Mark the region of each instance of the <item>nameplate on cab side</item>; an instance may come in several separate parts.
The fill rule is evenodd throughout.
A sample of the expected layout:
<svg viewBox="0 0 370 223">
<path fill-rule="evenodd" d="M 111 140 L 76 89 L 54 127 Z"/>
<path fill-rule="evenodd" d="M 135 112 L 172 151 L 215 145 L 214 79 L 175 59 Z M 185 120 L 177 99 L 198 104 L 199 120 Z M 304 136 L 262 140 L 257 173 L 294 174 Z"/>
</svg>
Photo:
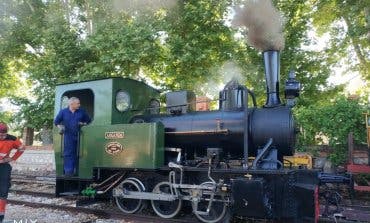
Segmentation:
<svg viewBox="0 0 370 223">
<path fill-rule="evenodd" d="M 105 139 L 120 139 L 124 138 L 124 132 L 105 132 Z"/>
</svg>

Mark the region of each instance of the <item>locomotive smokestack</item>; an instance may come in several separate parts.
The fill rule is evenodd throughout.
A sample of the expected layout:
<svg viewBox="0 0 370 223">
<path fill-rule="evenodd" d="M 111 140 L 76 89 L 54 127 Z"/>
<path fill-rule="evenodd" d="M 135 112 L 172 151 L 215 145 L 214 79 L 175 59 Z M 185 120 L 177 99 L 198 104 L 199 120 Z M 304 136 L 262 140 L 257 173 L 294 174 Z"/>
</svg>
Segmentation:
<svg viewBox="0 0 370 223">
<path fill-rule="evenodd" d="M 281 105 L 281 103 L 279 95 L 279 90 L 280 68 L 280 55 L 279 51 L 264 51 L 263 54 L 264 61 L 265 73 L 267 92 L 267 98 L 266 102 L 265 107 L 275 107 Z"/>
</svg>

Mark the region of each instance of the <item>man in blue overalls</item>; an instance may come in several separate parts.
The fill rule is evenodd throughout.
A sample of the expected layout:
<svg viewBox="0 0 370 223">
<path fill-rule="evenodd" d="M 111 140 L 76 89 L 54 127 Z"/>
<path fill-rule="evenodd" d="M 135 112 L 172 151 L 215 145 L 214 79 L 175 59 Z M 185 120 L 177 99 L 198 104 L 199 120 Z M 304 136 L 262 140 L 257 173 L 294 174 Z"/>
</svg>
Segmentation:
<svg viewBox="0 0 370 223">
<path fill-rule="evenodd" d="M 61 131 L 61 134 L 64 134 L 64 147 L 63 151 L 64 159 L 64 176 L 72 176 L 76 174 L 77 158 L 77 145 L 79 138 L 79 133 L 81 126 L 89 124 L 91 121 L 91 119 L 86 112 L 86 111 L 80 108 L 80 100 L 75 97 L 71 97 L 68 101 L 68 107 L 64 109 L 60 110 L 53 123 L 58 126 Z"/>
</svg>

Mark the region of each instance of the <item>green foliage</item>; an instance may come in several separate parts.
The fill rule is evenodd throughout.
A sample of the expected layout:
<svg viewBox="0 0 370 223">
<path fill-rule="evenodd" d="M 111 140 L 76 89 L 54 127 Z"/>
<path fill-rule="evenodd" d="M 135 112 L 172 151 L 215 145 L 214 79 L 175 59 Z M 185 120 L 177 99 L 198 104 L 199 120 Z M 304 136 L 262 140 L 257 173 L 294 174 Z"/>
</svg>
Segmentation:
<svg viewBox="0 0 370 223">
<path fill-rule="evenodd" d="M 0 112 L 0 122 L 9 123 L 10 123 L 10 122 L 12 118 L 12 113 L 8 111 L 3 111 L 5 112 Z"/>
<path fill-rule="evenodd" d="M 103 24 L 97 26 L 96 30 L 86 41 L 86 47 L 89 52 L 84 63 L 77 72 L 82 76 L 90 79 L 94 78 L 114 76 L 128 77 L 137 79 L 139 74 L 140 69 L 149 69 L 154 66 L 163 53 L 158 36 L 158 25 L 155 17 L 147 16 L 140 17 L 135 19 L 122 14 Z"/>
<path fill-rule="evenodd" d="M 255 91 L 260 106 L 265 98 L 264 73 L 261 53 L 246 45 L 244 40 L 233 37 L 237 31 L 226 24 L 225 19 L 231 6 L 239 1 L 227 0 L 191 0 L 179 1 L 176 7 L 147 10 L 120 11 L 115 9 L 111 1 L 85 0 L 63 1 L 52 1 L 32 0 L 26 1 L 4 0 L 1 8 L 0 21 L 0 96 L 11 96 L 7 90 L 16 88 L 19 73 L 25 73 L 32 86 L 32 94 L 20 97 L 18 94 L 13 101 L 21 107 L 17 121 L 23 120 L 26 125 L 36 128 L 52 125 L 54 101 L 54 90 L 56 84 L 116 76 L 125 77 L 152 82 L 163 90 L 174 89 L 191 89 L 202 95 L 207 88 L 214 90 L 216 85 L 226 81 L 220 74 L 221 67 L 226 63 L 231 62 L 239 67 L 245 84 Z M 275 0 L 275 4 L 287 19 L 284 32 L 286 39 L 286 47 L 281 54 L 281 84 L 285 81 L 290 69 L 296 70 L 297 78 L 304 85 L 299 106 L 306 106 L 313 103 L 323 103 L 342 89 L 327 86 L 326 80 L 331 73 L 329 68 L 335 61 L 324 54 L 307 50 L 302 47 L 311 43 L 307 36 L 313 5 L 303 0 Z"/>
<path fill-rule="evenodd" d="M 22 97 L 12 97 L 12 103 L 19 106 L 20 110 L 16 116 L 14 117 L 12 121 L 18 124 L 17 128 L 21 129 L 24 127 L 28 127 L 40 130 L 41 129 L 50 126 L 53 120 L 53 116 L 50 115 L 50 109 L 53 109 L 54 105 L 54 101 L 44 101 L 46 100 L 38 101 L 33 101 L 33 102 L 26 98 Z"/>
<path fill-rule="evenodd" d="M 0 98 L 10 94 L 14 92 L 17 86 L 18 78 L 10 73 L 9 66 L 8 64 L 4 64 L 8 61 L 4 59 L 3 61 L 0 61 Z"/>
<path fill-rule="evenodd" d="M 283 95 L 283 85 L 288 76 L 290 70 L 294 70 L 298 79 L 301 83 L 302 87 L 298 106 L 306 106 L 327 101 L 343 89 L 342 86 L 333 87 L 328 85 L 327 78 L 333 73 L 330 69 L 333 63 L 329 56 L 322 52 L 318 52 L 305 48 L 313 42 L 306 34 L 310 28 L 310 22 L 312 11 L 312 5 L 304 0 L 290 0 L 288 1 L 273 1 L 279 10 L 283 15 L 285 19 L 284 33 L 285 41 L 285 48 L 281 53 L 281 72 L 280 70 L 281 95 Z M 255 91 L 261 105 L 265 96 L 264 70 L 262 60 L 262 54 L 242 43 L 238 43 L 241 45 L 235 49 L 233 55 L 238 64 L 242 69 L 246 76 L 247 86 Z"/>
<path fill-rule="evenodd" d="M 4 40 L 1 54 L 13 62 L 15 72 L 8 72 L 8 75 L 17 76 L 19 72 L 26 73 L 28 79 L 32 85 L 32 91 L 33 95 L 25 95 L 21 93 L 13 94 L 7 94 L 7 96 L 13 98 L 13 103 L 22 107 L 15 119 L 18 123 L 23 123 L 27 126 L 39 129 L 45 125 L 51 126 L 53 117 L 52 116 L 54 104 L 54 91 L 56 83 L 81 80 L 75 72 L 82 63 L 81 58 L 83 58 L 85 52 L 79 41 L 79 35 L 78 30 L 72 29 L 65 19 L 62 5 L 57 2 L 45 3 L 36 0 L 24 2 L 10 1 L 9 6 L 12 10 L 9 11 L 11 17 L 17 18 L 16 22 L 9 27 L 9 32 L 4 34 Z M 22 63 L 15 63 L 20 60 Z"/>
<path fill-rule="evenodd" d="M 186 1 L 180 6 L 182 10 L 171 13 L 169 9 L 160 9 L 154 12 L 138 11 L 134 13 L 125 11 L 118 12 L 113 10 L 109 2 L 103 3 L 96 1 L 77 1 L 68 3 L 56 1 L 44 2 L 36 0 L 25 2 L 20 2 L 8 0 L 5 4 L 9 10 L 3 20 L 7 21 L 12 17 L 18 18 L 16 22 L 8 23 L 8 32 L 4 32 L 4 40 L 1 54 L 11 58 L 22 59 L 25 65 L 21 70 L 27 74 L 33 85 L 33 96 L 29 98 L 14 97 L 14 103 L 22 106 L 17 120 L 23 119 L 28 126 L 39 128 L 46 124 L 51 127 L 54 102 L 54 89 L 56 84 L 61 83 L 81 81 L 91 79 L 117 76 L 128 77 L 136 79 L 148 78 L 153 80 L 155 84 L 164 88 L 195 88 L 191 83 L 199 83 L 208 78 L 209 70 L 229 57 L 224 48 L 232 48 L 231 30 L 223 24 L 223 20 L 229 1 Z M 72 7 L 78 7 L 78 12 L 71 11 Z"/>
<path fill-rule="evenodd" d="M 192 0 L 188 1 L 183 1 L 179 7 L 166 17 L 165 31 L 168 36 L 165 43 L 165 51 L 164 66 L 157 79 L 155 79 L 156 83 L 160 83 L 162 79 L 166 80 L 166 85 L 173 89 L 185 88 L 186 89 L 195 89 L 197 85 L 204 83 L 210 80 L 213 76 L 219 74 L 210 72 L 214 67 L 218 67 L 231 58 L 231 55 L 236 43 L 233 38 L 233 33 L 230 28 L 225 25 L 224 20 L 230 1 L 222 0 L 215 0 L 205 1 Z"/>
<path fill-rule="evenodd" d="M 18 58 L 19 54 L 17 52 L 16 47 L 13 41 L 8 41 L 9 34 L 13 23 L 10 17 L 13 12 L 8 5 L 13 1 L 9 0 L 5 0 L 1 3 L 0 10 L 0 71 L 0 98 L 10 95 L 14 93 L 18 86 L 19 79 L 16 74 L 21 68 L 23 64 Z M 15 61 L 14 58 L 17 58 Z"/>
<path fill-rule="evenodd" d="M 328 55 L 339 62 L 343 58 L 345 58 L 351 69 L 351 71 L 359 71 L 362 76 L 365 80 L 370 80 L 370 0 L 346 1 L 331 0 L 321 1 L 311 0 L 313 11 L 313 24 L 320 34 L 328 33 L 330 37 L 330 43 L 327 51 Z"/>
<path fill-rule="evenodd" d="M 334 100 L 326 104 L 314 105 L 307 107 L 302 107 L 296 110 L 297 119 L 302 130 L 299 139 L 299 145 L 304 148 L 305 145 L 310 145 L 321 144 L 328 140 L 329 146 L 334 149 L 330 155 L 331 159 L 335 165 L 345 162 L 347 157 L 347 141 L 349 132 L 353 132 L 355 143 L 362 143 L 366 141 L 365 132 L 365 127 L 363 114 L 365 107 L 360 104 L 358 99 L 350 99 L 340 96 Z"/>
</svg>

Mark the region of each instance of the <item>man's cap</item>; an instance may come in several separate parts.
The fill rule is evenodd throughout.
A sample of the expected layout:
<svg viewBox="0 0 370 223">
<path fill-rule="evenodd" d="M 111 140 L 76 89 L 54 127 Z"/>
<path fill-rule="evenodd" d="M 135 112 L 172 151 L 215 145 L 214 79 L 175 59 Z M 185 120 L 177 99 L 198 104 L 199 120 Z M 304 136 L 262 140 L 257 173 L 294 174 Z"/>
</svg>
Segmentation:
<svg viewBox="0 0 370 223">
<path fill-rule="evenodd" d="M 7 133 L 8 131 L 8 126 L 4 123 L 0 123 L 0 133 Z"/>
</svg>

